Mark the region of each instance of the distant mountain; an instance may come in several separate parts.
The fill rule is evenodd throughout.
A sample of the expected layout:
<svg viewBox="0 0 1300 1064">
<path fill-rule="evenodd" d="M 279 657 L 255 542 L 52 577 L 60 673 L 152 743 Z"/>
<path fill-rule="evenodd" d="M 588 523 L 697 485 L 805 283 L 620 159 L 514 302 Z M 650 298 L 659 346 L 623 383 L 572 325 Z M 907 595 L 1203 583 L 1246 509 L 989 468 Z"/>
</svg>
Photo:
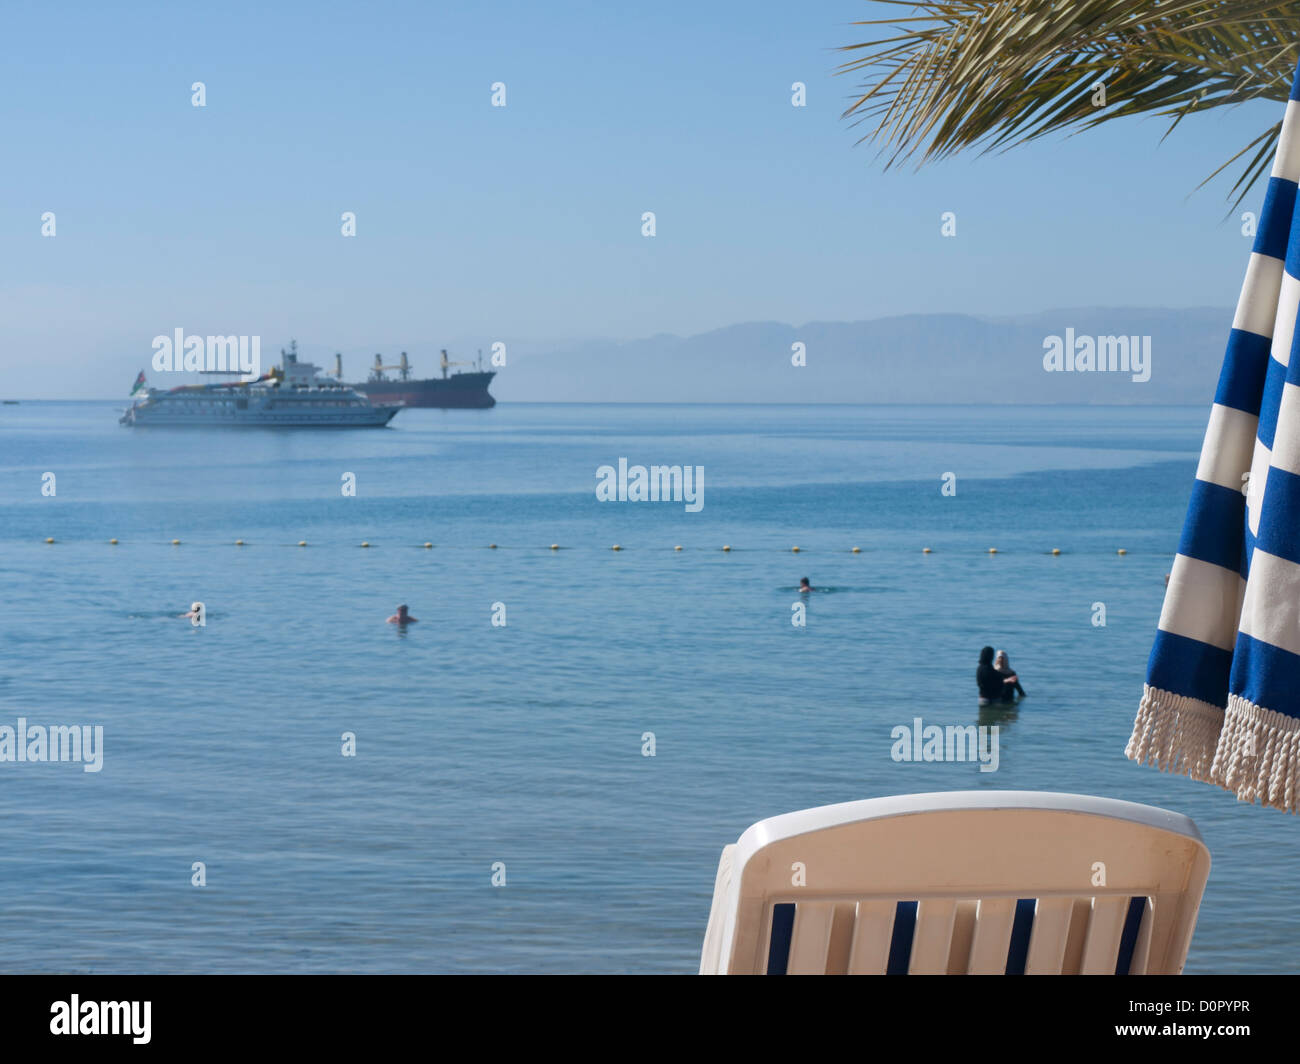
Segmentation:
<svg viewBox="0 0 1300 1064">
<path fill-rule="evenodd" d="M 744 323 L 685 338 L 665 334 L 630 342 L 587 342 L 544 353 L 517 355 L 513 350 L 491 390 L 503 401 L 673 402 L 1078 403 L 1210 403 L 1214 393 L 1233 314 L 1232 309 L 1073 308 L 1012 317 L 989 317 L 954 314 L 918 314 L 847 323 L 812 322 L 798 327 L 772 322 Z M 1044 369 L 1045 341 L 1053 335 L 1065 340 L 1068 328 L 1081 352 L 1097 337 L 1150 337 L 1150 379 L 1140 384 L 1121 372 L 1049 372 Z M 806 366 L 792 366 L 792 344 L 805 344 Z"/>
</svg>

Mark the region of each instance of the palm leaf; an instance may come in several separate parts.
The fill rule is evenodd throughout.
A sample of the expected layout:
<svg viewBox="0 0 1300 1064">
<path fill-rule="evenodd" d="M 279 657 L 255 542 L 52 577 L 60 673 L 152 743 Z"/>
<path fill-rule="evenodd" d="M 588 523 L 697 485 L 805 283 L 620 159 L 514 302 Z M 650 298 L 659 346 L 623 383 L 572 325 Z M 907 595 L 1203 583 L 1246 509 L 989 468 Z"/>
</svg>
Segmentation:
<svg viewBox="0 0 1300 1064">
<path fill-rule="evenodd" d="M 1189 114 L 1260 99 L 1287 101 L 1300 50 L 1300 24 L 1291 0 L 877 0 L 908 12 L 895 18 L 863 21 L 854 25 L 890 28 L 891 35 L 840 49 L 854 54 L 836 73 L 861 75 L 866 81 L 842 116 L 867 129 L 859 142 L 875 141 L 887 168 L 913 157 L 921 164 L 962 150 L 1001 151 L 1055 132 L 1076 133 L 1119 118 L 1149 113 L 1170 119 L 1167 135 Z M 1250 156 L 1233 187 L 1239 204 L 1267 168 L 1281 124 L 1268 128 L 1208 177 L 1203 185 L 1243 157 Z M 1105 84 L 1105 105 L 1093 104 L 1097 82 Z"/>
</svg>

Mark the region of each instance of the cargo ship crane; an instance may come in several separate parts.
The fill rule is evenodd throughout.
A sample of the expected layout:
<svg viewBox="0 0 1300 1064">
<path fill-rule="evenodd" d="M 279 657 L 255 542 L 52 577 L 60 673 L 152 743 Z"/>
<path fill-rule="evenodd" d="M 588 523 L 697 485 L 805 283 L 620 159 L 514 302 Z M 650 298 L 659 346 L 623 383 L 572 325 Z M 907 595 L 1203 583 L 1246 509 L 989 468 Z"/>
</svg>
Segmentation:
<svg viewBox="0 0 1300 1064">
<path fill-rule="evenodd" d="M 382 356 L 377 353 L 371 373 L 370 380 L 375 381 L 385 381 L 384 373 L 392 371 L 398 372 L 400 380 L 404 381 L 408 380 L 410 373 L 410 366 L 407 353 L 403 351 L 400 356 L 398 365 L 385 366 L 382 361 Z"/>
<path fill-rule="evenodd" d="M 451 366 L 472 365 L 472 363 L 449 360 L 447 350 L 442 348 L 441 353 L 440 365 L 443 379 L 446 379 L 448 375 L 448 368 Z"/>
</svg>

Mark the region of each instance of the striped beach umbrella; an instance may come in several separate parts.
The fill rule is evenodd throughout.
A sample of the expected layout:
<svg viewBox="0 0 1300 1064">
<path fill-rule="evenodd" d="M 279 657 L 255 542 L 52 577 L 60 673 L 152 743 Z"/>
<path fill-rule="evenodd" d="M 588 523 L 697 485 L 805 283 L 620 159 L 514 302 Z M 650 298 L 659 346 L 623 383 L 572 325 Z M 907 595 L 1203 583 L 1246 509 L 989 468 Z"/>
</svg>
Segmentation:
<svg viewBox="0 0 1300 1064">
<path fill-rule="evenodd" d="M 1241 799 L 1292 812 L 1300 811 L 1300 348 L 1296 347 L 1300 292 L 1300 204 L 1296 203 L 1300 168 L 1300 74 L 1297 70 L 1201 453 L 1186 520 L 1170 577 L 1135 725 L 1125 753 L 1129 758 L 1224 787 Z"/>
</svg>

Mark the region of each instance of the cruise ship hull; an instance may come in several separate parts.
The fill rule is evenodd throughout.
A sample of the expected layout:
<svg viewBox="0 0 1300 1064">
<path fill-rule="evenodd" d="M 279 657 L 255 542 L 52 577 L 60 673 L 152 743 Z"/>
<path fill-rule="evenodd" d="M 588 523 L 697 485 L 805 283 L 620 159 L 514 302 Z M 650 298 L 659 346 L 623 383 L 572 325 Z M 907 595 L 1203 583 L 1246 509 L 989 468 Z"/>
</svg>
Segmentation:
<svg viewBox="0 0 1300 1064">
<path fill-rule="evenodd" d="M 496 371 L 458 373 L 447 377 L 418 380 L 373 380 L 357 383 L 351 383 L 346 386 L 365 394 L 373 404 L 398 404 L 410 407 L 456 409 L 486 409 L 495 405 L 496 399 L 487 391 Z"/>
<path fill-rule="evenodd" d="M 367 397 L 328 378 L 322 378 L 314 364 L 299 361 L 294 343 L 280 367 L 255 381 L 182 386 L 168 390 L 148 389 L 144 399 L 127 408 L 120 420 L 121 425 L 198 428 L 378 428 L 387 425 L 401 407 L 394 404 L 375 405 Z M 136 395 L 144 385 L 144 371 L 140 371 Z"/>
<path fill-rule="evenodd" d="M 372 405 L 367 408 L 348 409 L 345 413 L 310 411 L 282 411 L 180 412 L 164 410 L 151 410 L 142 405 L 128 408 L 120 420 L 120 424 L 137 427 L 235 428 L 261 427 L 272 428 L 380 428 L 386 426 L 402 407 L 394 405 Z"/>
</svg>

